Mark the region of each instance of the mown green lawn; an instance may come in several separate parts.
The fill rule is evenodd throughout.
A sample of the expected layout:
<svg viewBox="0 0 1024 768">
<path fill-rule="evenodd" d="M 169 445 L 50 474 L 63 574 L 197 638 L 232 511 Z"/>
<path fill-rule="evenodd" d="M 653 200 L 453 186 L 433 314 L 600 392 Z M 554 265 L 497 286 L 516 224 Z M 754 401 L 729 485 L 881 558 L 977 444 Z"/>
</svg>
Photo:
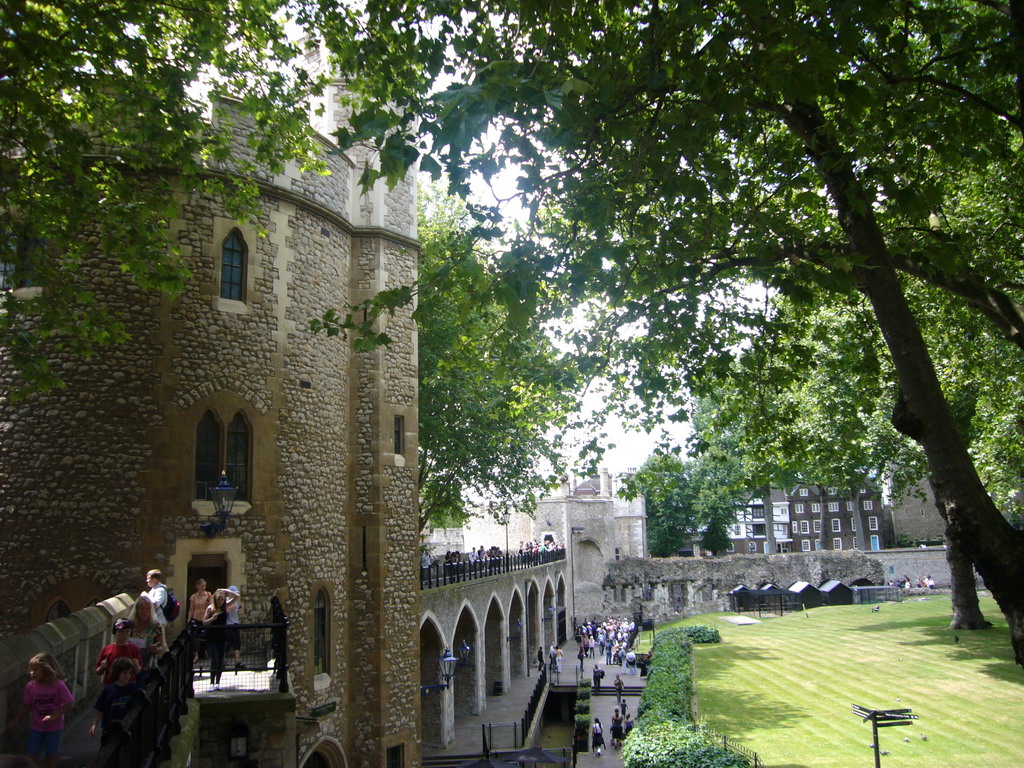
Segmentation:
<svg viewBox="0 0 1024 768">
<path fill-rule="evenodd" d="M 700 716 L 718 731 L 755 750 L 771 768 L 873 768 L 871 726 L 850 713 L 854 703 L 873 708 L 911 708 L 921 719 L 912 726 L 879 729 L 883 768 L 1021 768 L 1024 764 L 1024 670 L 1013 663 L 1006 622 L 991 599 L 982 598 L 982 609 L 995 628 L 982 632 L 949 631 L 950 602 L 944 595 L 882 605 L 876 614 L 867 605 L 820 608 L 779 618 L 765 618 L 759 625 L 737 626 L 721 620 L 730 614 L 710 614 L 689 619 L 676 624 L 713 623 L 721 632 L 723 643 L 696 647 L 696 684 Z"/>
</svg>

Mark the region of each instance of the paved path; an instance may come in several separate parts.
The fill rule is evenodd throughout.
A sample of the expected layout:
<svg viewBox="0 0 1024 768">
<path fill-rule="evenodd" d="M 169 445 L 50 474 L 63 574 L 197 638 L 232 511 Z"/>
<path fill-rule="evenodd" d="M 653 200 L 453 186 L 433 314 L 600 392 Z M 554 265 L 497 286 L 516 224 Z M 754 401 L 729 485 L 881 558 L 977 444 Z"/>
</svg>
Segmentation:
<svg viewBox="0 0 1024 768">
<path fill-rule="evenodd" d="M 520 722 L 537 681 L 537 674 L 534 670 L 529 677 L 513 678 L 510 691 L 500 696 L 486 695 L 486 708 L 478 715 L 456 715 L 454 724 L 455 738 L 452 744 L 445 749 L 423 748 L 424 757 L 477 753 L 482 751 L 482 724 Z M 591 752 L 578 754 L 577 761 L 578 768 L 612 768 L 623 765 L 619 751 L 611 748 L 610 732 L 612 716 L 617 706 L 616 697 L 612 695 L 593 695 L 591 716 L 600 718 L 605 734 L 606 748 L 600 758 Z M 564 656 L 562 672 L 549 675 L 549 685 L 575 687 L 579 676 L 578 646 L 571 637 L 562 648 Z M 612 684 L 616 674 L 621 674 L 626 687 L 641 687 L 646 685 L 646 677 L 626 674 L 623 668 L 605 665 L 604 660 L 587 658 L 583 663 L 583 674 L 590 680 L 596 662 L 607 672 L 603 682 L 603 691 L 614 691 Z M 639 697 L 637 692 L 624 697 L 630 712 L 635 716 Z M 546 744 L 547 749 L 560 745 Z M 571 747 L 571 743 L 567 740 L 564 747 Z"/>
</svg>

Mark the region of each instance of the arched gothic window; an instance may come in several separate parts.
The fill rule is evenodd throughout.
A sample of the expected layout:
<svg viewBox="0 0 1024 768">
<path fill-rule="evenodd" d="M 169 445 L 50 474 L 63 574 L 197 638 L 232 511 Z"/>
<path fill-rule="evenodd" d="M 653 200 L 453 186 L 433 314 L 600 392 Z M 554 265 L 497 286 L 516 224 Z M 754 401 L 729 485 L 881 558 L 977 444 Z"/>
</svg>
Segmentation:
<svg viewBox="0 0 1024 768">
<path fill-rule="evenodd" d="M 249 427 L 242 414 L 237 412 L 228 427 L 227 436 L 225 470 L 230 481 L 238 490 L 236 496 L 236 500 L 249 500 L 249 454 L 250 436 Z"/>
<path fill-rule="evenodd" d="M 57 619 L 70 615 L 71 611 L 68 605 L 62 600 L 58 598 L 48 610 L 45 621 L 48 623 Z"/>
<path fill-rule="evenodd" d="M 317 593 L 314 603 L 313 612 L 313 668 L 314 674 L 320 674 L 329 673 L 330 669 L 329 654 L 329 627 L 328 623 L 329 611 L 329 602 L 325 590 L 321 589 Z"/>
<path fill-rule="evenodd" d="M 207 411 L 197 425 L 195 451 L 195 499 L 210 499 L 209 490 L 216 485 L 222 472 L 226 473 L 228 481 L 237 488 L 236 501 L 251 501 L 250 457 L 251 431 L 248 423 L 241 412 L 236 413 L 225 431 L 213 411 Z"/>
<path fill-rule="evenodd" d="M 245 270 L 247 254 L 247 249 L 244 239 L 238 229 L 233 229 L 222 244 L 221 265 L 221 279 L 220 294 L 221 298 L 241 301 L 245 300 Z"/>
<path fill-rule="evenodd" d="M 221 467 L 220 457 L 221 427 L 213 412 L 207 411 L 198 424 L 196 430 L 195 461 L 195 494 L 194 498 L 205 499 L 209 498 L 208 491 L 218 480 Z"/>
</svg>

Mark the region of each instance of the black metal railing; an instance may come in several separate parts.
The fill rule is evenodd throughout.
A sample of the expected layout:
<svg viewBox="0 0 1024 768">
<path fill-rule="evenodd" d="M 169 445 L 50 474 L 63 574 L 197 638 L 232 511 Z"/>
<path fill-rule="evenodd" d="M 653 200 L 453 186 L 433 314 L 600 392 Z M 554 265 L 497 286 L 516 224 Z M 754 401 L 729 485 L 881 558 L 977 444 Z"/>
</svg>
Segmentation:
<svg viewBox="0 0 1024 768">
<path fill-rule="evenodd" d="M 473 562 L 466 561 L 457 563 L 436 563 L 420 568 L 420 589 L 427 589 L 447 585 L 548 564 L 566 559 L 565 549 L 527 554 L 507 554 L 499 557 L 487 558 Z"/>
<path fill-rule="evenodd" d="M 705 724 L 701 724 L 701 728 L 713 741 L 721 743 L 723 748 L 746 759 L 750 768 L 764 768 L 764 764 L 757 753 L 735 742 L 728 737 L 713 730 Z"/>
<path fill-rule="evenodd" d="M 150 674 L 143 688 L 136 693 L 136 701 L 122 720 L 114 722 L 103 734 L 100 750 L 91 768 L 155 768 L 171 757 L 170 740 L 180 732 L 179 718 L 188 712 L 188 700 L 194 698 L 193 661 L 200 649 L 200 629 L 192 628 L 181 633 Z M 254 647 L 252 632 L 265 639 L 258 654 L 264 665 L 262 673 L 271 686 L 265 685 L 257 690 L 288 691 L 287 636 L 288 620 L 276 595 L 271 601 L 272 622 L 267 624 L 244 624 L 223 628 L 225 647 L 229 644 L 228 632 L 238 629 L 244 653 Z"/>
<path fill-rule="evenodd" d="M 156 768 L 162 761 L 170 758 L 170 739 L 180 732 L 179 718 L 187 712 L 189 699 L 193 697 L 191 674 L 191 660 L 195 649 L 193 636 L 185 631 L 175 641 L 150 674 L 144 688 L 136 693 L 136 701 L 122 720 L 114 722 L 103 734 L 100 751 L 92 764 L 92 768 Z"/>
<path fill-rule="evenodd" d="M 528 733 L 541 701 L 547 684 L 547 669 L 541 671 L 538 679 L 530 698 L 521 721 L 522 725 L 522 733 L 525 737 Z"/>
<path fill-rule="evenodd" d="M 195 626 L 190 629 L 196 636 L 197 652 L 195 656 L 193 685 L 197 694 L 215 690 L 243 692 L 264 691 L 288 692 L 287 633 L 288 621 L 276 596 L 272 600 L 272 621 L 268 623 L 206 626 Z"/>
</svg>

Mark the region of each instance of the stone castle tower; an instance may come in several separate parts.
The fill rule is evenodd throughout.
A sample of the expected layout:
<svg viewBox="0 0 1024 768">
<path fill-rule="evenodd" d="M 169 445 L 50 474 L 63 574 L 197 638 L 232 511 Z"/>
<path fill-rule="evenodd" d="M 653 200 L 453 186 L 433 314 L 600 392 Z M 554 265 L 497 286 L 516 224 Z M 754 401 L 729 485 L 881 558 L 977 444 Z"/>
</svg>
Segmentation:
<svg viewBox="0 0 1024 768">
<path fill-rule="evenodd" d="M 132 341 L 103 349 L 95 358 L 56 361 L 67 387 L 16 403 L 0 399 L 0 517 L 5 531 L 0 549 L 0 631 L 10 635 L 123 591 L 138 595 L 147 569 L 160 568 L 182 602 L 199 576 L 213 588 L 235 585 L 241 589 L 249 621 L 266 620 L 271 596 L 278 595 L 290 620 L 289 653 L 298 715 L 334 702 L 335 712 L 298 726 L 298 765 L 380 765 L 399 754 L 405 766 L 415 765 L 419 751 L 417 524 L 417 338 L 409 307 L 386 319 L 391 345 L 371 352 L 356 352 L 349 341 L 310 333 L 307 322 L 331 307 L 342 308 L 417 278 L 415 174 L 390 191 L 382 186 L 363 196 L 356 183 L 364 157 L 353 153 L 329 155 L 331 176 L 315 176 L 292 169 L 260 179 L 262 212 L 255 222 L 239 223 L 227 216 L 218 199 L 180 196 L 180 217 L 171 226 L 191 274 L 184 295 L 172 300 L 129 284 L 99 253 L 89 266 L 102 301 L 127 324 Z M 223 469 L 240 494 L 224 531 L 210 538 L 199 527 L 213 518 L 207 490 Z M 326 113 L 316 127 L 325 135 L 343 119 L 337 84 L 325 96 Z M 0 378 L 9 392 L 13 375 L 0 359 Z M 247 152 L 241 121 L 236 150 Z"/>
</svg>

